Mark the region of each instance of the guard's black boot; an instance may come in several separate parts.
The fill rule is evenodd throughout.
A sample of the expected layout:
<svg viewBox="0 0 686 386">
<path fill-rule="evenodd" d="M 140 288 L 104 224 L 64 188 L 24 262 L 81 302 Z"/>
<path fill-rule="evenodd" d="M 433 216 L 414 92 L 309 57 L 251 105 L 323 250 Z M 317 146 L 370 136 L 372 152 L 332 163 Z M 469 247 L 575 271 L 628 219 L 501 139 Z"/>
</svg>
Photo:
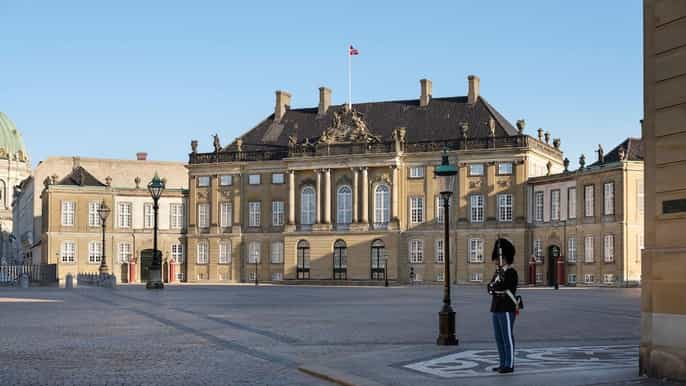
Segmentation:
<svg viewBox="0 0 686 386">
<path fill-rule="evenodd" d="M 502 374 L 505 373 L 511 373 L 515 370 L 513 368 L 509 367 L 503 367 L 498 370 L 498 372 Z"/>
</svg>

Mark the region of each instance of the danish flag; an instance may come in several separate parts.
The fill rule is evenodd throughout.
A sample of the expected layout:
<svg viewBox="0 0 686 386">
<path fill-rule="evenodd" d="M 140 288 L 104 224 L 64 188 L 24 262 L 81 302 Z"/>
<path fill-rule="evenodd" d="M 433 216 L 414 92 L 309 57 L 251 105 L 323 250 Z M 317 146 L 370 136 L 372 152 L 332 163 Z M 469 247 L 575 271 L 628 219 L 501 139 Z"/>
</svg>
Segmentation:
<svg viewBox="0 0 686 386">
<path fill-rule="evenodd" d="M 359 55 L 359 51 L 351 45 L 350 44 L 349 50 L 349 54 L 350 56 Z"/>
</svg>

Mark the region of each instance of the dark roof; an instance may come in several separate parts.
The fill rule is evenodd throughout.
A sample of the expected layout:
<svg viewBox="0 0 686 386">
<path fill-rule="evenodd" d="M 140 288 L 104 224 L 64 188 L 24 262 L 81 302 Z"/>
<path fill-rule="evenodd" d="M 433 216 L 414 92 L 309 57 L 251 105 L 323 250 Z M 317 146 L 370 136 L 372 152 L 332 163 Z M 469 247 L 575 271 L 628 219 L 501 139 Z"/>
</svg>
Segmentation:
<svg viewBox="0 0 686 386">
<path fill-rule="evenodd" d="M 364 120 L 371 133 L 380 137 L 381 141 L 391 141 L 393 130 L 399 127 L 406 127 L 406 142 L 436 141 L 459 138 L 461 134 L 460 124 L 466 121 L 469 125 L 468 136 L 483 138 L 490 136 L 489 123 L 491 116 L 495 122 L 495 136 L 502 137 L 517 135 L 518 131 L 481 96 L 473 106 L 468 105 L 466 97 L 447 97 L 445 98 L 432 98 L 427 106 L 420 107 L 418 99 L 410 100 L 376 102 L 353 104 L 352 108 L 363 115 Z M 332 105 L 325 115 L 319 116 L 317 108 L 302 108 L 288 110 L 280 122 L 274 122 L 272 114 L 248 132 L 241 136 L 245 150 L 255 150 L 278 146 L 288 147 L 288 136 L 295 136 L 300 142 L 306 138 L 317 139 L 323 131 L 331 126 L 333 113 L 343 109 L 345 105 Z"/>
<path fill-rule="evenodd" d="M 624 149 L 624 156 L 623 160 L 634 161 L 640 161 L 644 160 L 644 144 L 642 138 L 635 138 L 629 137 L 604 156 L 604 163 L 612 163 L 620 161 L 619 153 L 620 149 Z M 598 160 L 588 167 L 598 166 L 602 163 Z"/>
<path fill-rule="evenodd" d="M 66 176 L 57 183 L 57 185 L 85 186 L 91 186 L 102 187 L 107 186 L 101 182 L 83 167 L 77 166 L 72 169 L 71 173 Z"/>
</svg>

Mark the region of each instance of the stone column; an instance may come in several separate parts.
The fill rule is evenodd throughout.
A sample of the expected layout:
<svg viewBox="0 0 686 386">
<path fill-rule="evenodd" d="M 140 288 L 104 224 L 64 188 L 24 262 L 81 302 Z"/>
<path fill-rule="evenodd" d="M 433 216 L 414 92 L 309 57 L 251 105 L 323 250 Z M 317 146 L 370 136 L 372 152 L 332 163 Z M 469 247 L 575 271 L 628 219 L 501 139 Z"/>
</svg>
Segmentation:
<svg viewBox="0 0 686 386">
<path fill-rule="evenodd" d="M 325 215 L 324 222 L 330 225 L 331 221 L 331 169 L 326 169 L 325 172 Z"/>
<path fill-rule="evenodd" d="M 368 178 L 368 172 L 367 167 L 362 167 L 362 206 L 361 223 L 368 223 L 368 187 L 369 183 Z"/>
<path fill-rule="evenodd" d="M 294 170 L 289 170 L 288 175 L 289 173 L 289 206 L 288 225 L 295 225 L 295 179 Z"/>
<path fill-rule="evenodd" d="M 316 223 L 319 224 L 322 222 L 321 213 L 321 197 L 322 193 L 321 188 L 321 170 L 316 170 Z"/>
<path fill-rule="evenodd" d="M 399 217 L 398 216 L 399 192 L 398 169 L 397 165 L 395 165 L 391 167 L 392 169 L 392 209 L 391 218 L 393 221 L 397 221 Z"/>
<path fill-rule="evenodd" d="M 358 184 L 358 171 L 356 168 L 352 168 L 353 172 L 353 188 L 352 201 L 353 205 L 352 222 L 357 224 L 358 220 L 358 215 L 359 211 L 358 206 L 359 195 Z"/>
</svg>

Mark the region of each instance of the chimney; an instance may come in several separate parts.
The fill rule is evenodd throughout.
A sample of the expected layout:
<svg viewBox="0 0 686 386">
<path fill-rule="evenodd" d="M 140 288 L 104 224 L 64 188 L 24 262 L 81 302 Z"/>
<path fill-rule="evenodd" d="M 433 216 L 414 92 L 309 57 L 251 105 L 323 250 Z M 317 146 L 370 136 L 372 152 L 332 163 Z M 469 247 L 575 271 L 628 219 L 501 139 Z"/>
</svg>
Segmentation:
<svg viewBox="0 0 686 386">
<path fill-rule="evenodd" d="M 139 161 L 143 161 L 147 160 L 147 152 L 137 152 L 136 155 L 136 159 Z"/>
<path fill-rule="evenodd" d="M 420 100 L 420 107 L 423 107 L 428 106 L 432 96 L 432 81 L 428 79 L 421 79 L 420 82 L 421 93 Z"/>
<path fill-rule="evenodd" d="M 474 105 L 478 99 L 479 95 L 480 85 L 480 78 L 475 75 L 468 75 L 468 82 L 469 83 L 468 90 L 468 105 Z"/>
<path fill-rule="evenodd" d="M 275 94 L 276 94 L 276 100 L 274 120 L 278 122 L 282 119 L 286 112 L 290 108 L 291 98 L 291 94 L 285 91 L 277 90 Z"/>
<path fill-rule="evenodd" d="M 331 96 L 332 92 L 330 88 L 324 87 L 319 87 L 319 100 L 318 115 L 325 115 L 328 110 L 331 104 Z"/>
</svg>

